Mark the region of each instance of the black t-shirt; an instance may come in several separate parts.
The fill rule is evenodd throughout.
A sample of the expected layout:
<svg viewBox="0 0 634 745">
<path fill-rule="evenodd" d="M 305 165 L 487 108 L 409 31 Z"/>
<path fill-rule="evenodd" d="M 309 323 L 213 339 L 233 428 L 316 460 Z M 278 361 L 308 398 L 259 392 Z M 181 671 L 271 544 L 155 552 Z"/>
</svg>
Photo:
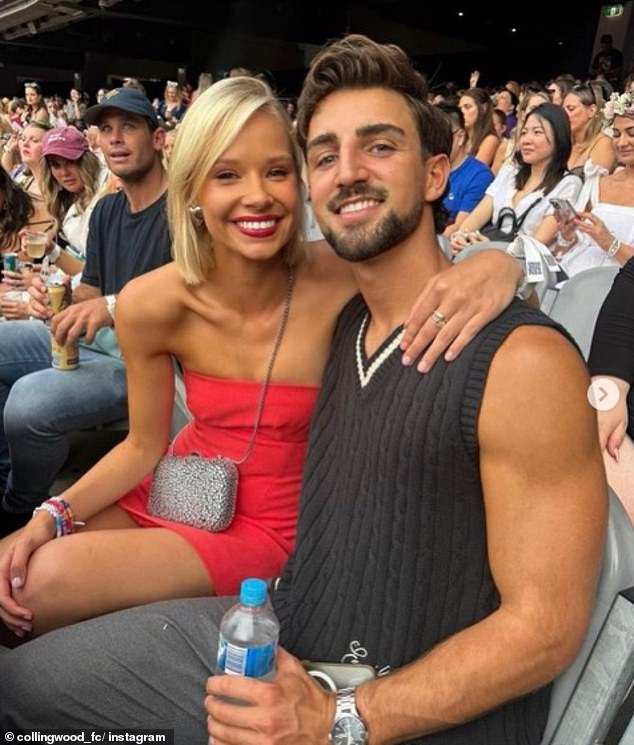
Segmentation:
<svg viewBox="0 0 634 745">
<path fill-rule="evenodd" d="M 166 211 L 166 193 L 145 209 L 131 214 L 126 196 L 123 192 L 117 192 L 98 201 L 90 220 L 86 262 L 82 276 L 82 283 L 98 288 L 103 295 L 117 294 L 128 281 L 171 261 L 171 246 Z"/>
</svg>

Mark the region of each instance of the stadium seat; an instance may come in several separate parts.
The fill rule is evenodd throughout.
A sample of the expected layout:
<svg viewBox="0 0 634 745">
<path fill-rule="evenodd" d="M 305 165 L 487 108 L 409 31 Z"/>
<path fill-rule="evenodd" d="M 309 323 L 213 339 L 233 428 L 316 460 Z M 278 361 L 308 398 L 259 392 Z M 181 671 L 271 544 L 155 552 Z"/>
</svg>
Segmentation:
<svg viewBox="0 0 634 745">
<path fill-rule="evenodd" d="M 634 528 L 622 504 L 613 491 L 609 489 L 609 519 L 602 568 L 597 587 L 595 606 L 582 648 L 571 665 L 553 684 L 549 717 L 541 745 L 593 745 L 601 743 L 634 679 L 634 602 L 619 594 L 634 587 Z"/>
<path fill-rule="evenodd" d="M 597 316 L 619 270 L 617 266 L 601 266 L 585 270 L 573 276 L 558 287 L 547 289 L 540 302 L 540 309 L 563 326 L 573 336 L 587 361 Z"/>
</svg>

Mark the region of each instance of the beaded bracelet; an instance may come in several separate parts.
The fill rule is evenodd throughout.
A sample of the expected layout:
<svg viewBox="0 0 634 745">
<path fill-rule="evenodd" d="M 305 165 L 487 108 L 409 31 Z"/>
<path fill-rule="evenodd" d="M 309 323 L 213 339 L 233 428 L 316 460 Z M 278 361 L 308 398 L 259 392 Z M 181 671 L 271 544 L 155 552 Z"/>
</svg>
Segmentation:
<svg viewBox="0 0 634 745">
<path fill-rule="evenodd" d="M 612 241 L 610 245 L 607 250 L 607 255 L 610 257 L 614 257 L 616 253 L 620 250 L 621 246 L 621 242 L 615 237 Z"/>
<path fill-rule="evenodd" d="M 56 537 L 60 537 L 63 528 L 63 524 L 60 516 L 56 508 L 51 504 L 44 502 L 33 510 L 33 517 L 39 512 L 47 512 L 53 519 L 55 523 L 56 533 Z"/>
<path fill-rule="evenodd" d="M 61 497 L 52 497 L 34 509 L 33 515 L 41 511 L 45 511 L 52 516 L 55 522 L 56 536 L 58 538 L 73 533 L 78 526 L 84 526 L 86 523 L 75 520 L 73 511 L 69 503 Z"/>
</svg>

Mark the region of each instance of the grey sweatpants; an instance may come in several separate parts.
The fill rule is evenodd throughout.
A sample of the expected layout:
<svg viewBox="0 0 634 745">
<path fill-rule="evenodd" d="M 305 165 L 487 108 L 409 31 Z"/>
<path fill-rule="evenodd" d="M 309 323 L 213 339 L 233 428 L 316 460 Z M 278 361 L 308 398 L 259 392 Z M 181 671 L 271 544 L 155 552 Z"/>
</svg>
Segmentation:
<svg viewBox="0 0 634 745">
<path fill-rule="evenodd" d="M 208 745 L 204 704 L 206 679 L 215 669 L 219 623 L 224 612 L 238 600 L 234 597 L 214 597 L 160 602 L 107 615 L 46 634 L 13 650 L 0 652 L 0 731 L 34 728 L 174 729 L 175 745 Z"/>
</svg>

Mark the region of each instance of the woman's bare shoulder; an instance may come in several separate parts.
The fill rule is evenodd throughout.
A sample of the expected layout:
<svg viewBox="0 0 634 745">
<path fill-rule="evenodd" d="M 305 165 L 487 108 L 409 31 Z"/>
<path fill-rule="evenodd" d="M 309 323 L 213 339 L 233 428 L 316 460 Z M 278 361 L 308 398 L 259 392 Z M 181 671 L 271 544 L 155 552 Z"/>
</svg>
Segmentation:
<svg viewBox="0 0 634 745">
<path fill-rule="evenodd" d="M 616 154 L 614 148 L 614 144 L 611 138 L 603 132 L 599 132 L 588 151 L 588 155 L 594 164 L 605 168 L 612 171 L 617 161 Z"/>
</svg>

